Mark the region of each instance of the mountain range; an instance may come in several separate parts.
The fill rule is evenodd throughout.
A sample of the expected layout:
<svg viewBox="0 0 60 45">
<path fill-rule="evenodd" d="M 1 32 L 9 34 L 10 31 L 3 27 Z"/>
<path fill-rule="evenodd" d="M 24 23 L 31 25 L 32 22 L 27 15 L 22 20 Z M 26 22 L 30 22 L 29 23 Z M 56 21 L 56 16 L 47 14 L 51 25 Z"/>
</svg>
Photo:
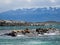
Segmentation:
<svg viewBox="0 0 60 45">
<path fill-rule="evenodd" d="M 34 8 L 26 9 L 28 8 L 21 9 L 11 10 L 0 13 L 0 20 L 16 20 L 21 21 L 34 22 L 38 22 L 51 21 L 56 21 L 60 22 L 60 8 L 55 8 L 49 7 L 49 9 L 45 8 Z"/>
</svg>

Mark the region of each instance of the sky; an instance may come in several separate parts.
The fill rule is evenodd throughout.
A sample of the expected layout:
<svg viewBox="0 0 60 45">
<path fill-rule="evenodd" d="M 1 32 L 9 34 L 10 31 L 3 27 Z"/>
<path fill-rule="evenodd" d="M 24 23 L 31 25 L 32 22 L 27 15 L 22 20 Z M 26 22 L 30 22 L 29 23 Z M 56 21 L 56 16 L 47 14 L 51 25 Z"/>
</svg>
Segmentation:
<svg viewBox="0 0 60 45">
<path fill-rule="evenodd" d="M 46 7 L 55 7 L 53 6 L 58 7 L 60 7 L 60 0 L 0 0 L 0 12 L 4 12 L 4 11 L 17 9 L 22 8 L 33 8 Z"/>
</svg>

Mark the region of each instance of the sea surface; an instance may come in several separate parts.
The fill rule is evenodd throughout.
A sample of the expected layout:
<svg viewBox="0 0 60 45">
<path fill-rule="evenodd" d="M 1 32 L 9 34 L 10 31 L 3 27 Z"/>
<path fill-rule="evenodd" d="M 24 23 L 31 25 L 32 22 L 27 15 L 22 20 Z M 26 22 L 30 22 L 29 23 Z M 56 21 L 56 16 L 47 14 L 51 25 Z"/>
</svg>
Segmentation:
<svg viewBox="0 0 60 45">
<path fill-rule="evenodd" d="M 0 45 L 60 45 L 60 35 L 55 35 L 55 36 L 26 37 L 25 35 L 24 37 L 10 37 L 10 36 L 0 36 Z M 10 30 L 20 30 L 20 29 L 23 29 L 23 30 L 27 28 L 29 28 L 29 29 L 36 29 L 36 28 L 55 28 L 60 30 L 60 25 L 59 24 L 47 25 L 46 26 L 0 26 L 0 35 L 3 31 L 6 32 L 7 30 L 10 31 Z M 4 30 L 5 30 L 5 31 Z"/>
</svg>

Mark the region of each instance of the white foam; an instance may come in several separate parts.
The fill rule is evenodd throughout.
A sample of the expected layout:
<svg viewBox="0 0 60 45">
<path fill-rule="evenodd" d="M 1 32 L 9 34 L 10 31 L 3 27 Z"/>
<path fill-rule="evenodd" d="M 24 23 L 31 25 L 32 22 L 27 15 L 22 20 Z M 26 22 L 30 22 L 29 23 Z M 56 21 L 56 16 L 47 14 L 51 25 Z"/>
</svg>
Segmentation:
<svg viewBox="0 0 60 45">
<path fill-rule="evenodd" d="M 44 35 L 56 35 L 56 33 L 44 33 Z"/>
<path fill-rule="evenodd" d="M 42 36 L 44 35 L 38 34 L 38 36 Z"/>
<path fill-rule="evenodd" d="M 25 35 L 18 35 L 16 36 L 22 37 Z"/>
</svg>

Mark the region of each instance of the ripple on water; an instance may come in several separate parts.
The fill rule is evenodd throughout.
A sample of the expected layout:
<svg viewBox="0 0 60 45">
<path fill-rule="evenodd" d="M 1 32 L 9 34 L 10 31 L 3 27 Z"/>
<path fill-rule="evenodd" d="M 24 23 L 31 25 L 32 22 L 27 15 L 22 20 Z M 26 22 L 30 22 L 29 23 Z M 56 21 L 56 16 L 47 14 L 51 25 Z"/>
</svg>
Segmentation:
<svg viewBox="0 0 60 45">
<path fill-rule="evenodd" d="M 53 37 L 51 36 L 51 37 L 49 37 L 47 36 L 47 37 L 31 37 L 30 39 L 29 37 L 26 38 L 27 37 L 19 38 L 19 37 L 10 37 L 10 38 L 9 37 L 4 37 L 2 38 L 2 37 L 0 37 L 0 45 L 60 45 L 60 40 L 59 40 L 60 38 L 57 37 L 55 36 L 55 37 L 53 36 Z M 4 38 L 4 39 L 3 39 Z"/>
</svg>

